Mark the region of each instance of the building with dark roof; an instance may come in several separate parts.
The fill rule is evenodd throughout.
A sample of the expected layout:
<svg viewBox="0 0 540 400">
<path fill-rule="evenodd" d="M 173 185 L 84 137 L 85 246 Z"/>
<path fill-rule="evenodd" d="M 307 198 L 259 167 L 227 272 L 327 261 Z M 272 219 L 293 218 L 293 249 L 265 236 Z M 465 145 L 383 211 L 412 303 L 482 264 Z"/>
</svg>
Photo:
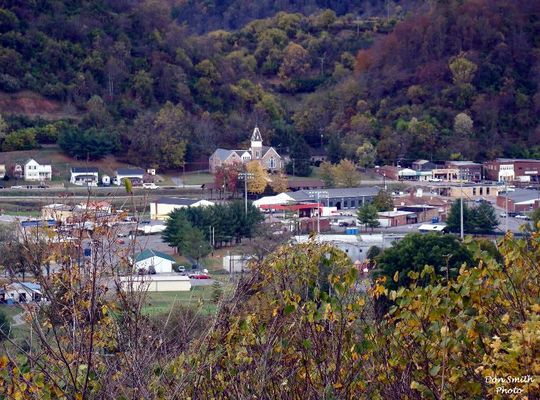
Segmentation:
<svg viewBox="0 0 540 400">
<path fill-rule="evenodd" d="M 356 188 L 338 188 L 319 190 L 303 190 L 285 193 L 298 202 L 311 202 L 319 200 L 319 202 L 328 207 L 335 207 L 339 210 L 354 209 L 372 201 L 375 196 L 379 193 L 380 189 L 377 187 L 360 187 Z"/>
<path fill-rule="evenodd" d="M 529 212 L 540 208 L 540 190 L 524 189 L 516 189 L 513 191 L 508 191 L 508 193 L 500 193 L 497 197 L 497 207 L 506 208 L 506 200 L 508 197 L 508 212 Z"/>
<path fill-rule="evenodd" d="M 172 264 L 175 263 L 175 259 L 171 256 L 162 252 L 155 250 L 151 249 L 147 249 L 139 253 L 135 258 L 135 268 L 138 270 L 143 270 L 150 273 L 172 273 Z"/>
<path fill-rule="evenodd" d="M 98 168 L 94 167 L 72 167 L 70 177 L 70 183 L 80 186 L 97 186 L 99 181 L 99 173 Z"/>
<path fill-rule="evenodd" d="M 138 185 L 143 183 L 144 178 L 145 170 L 141 168 L 131 168 L 118 168 L 116 171 L 116 175 L 113 179 L 113 184 L 117 185 L 121 185 L 125 179 L 130 179 L 134 185 Z"/>
</svg>

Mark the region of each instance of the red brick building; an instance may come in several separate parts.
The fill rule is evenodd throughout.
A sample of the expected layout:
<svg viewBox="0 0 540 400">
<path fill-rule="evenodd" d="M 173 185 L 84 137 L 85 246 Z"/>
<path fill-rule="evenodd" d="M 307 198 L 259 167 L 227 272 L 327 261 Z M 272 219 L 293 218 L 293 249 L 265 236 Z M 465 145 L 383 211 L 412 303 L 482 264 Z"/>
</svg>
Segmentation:
<svg viewBox="0 0 540 400">
<path fill-rule="evenodd" d="M 499 158 L 499 159 L 484 162 L 484 169 L 486 178 L 493 181 L 506 181 L 529 182 L 540 182 L 540 160 L 528 159 L 513 159 Z"/>
<path fill-rule="evenodd" d="M 528 212 L 533 211 L 540 208 L 540 191 L 536 190 L 522 189 L 517 189 L 512 192 L 508 192 L 508 211 L 517 213 L 522 212 Z M 506 206 L 506 194 L 501 194 L 497 198 L 497 206 L 504 209 Z"/>
</svg>

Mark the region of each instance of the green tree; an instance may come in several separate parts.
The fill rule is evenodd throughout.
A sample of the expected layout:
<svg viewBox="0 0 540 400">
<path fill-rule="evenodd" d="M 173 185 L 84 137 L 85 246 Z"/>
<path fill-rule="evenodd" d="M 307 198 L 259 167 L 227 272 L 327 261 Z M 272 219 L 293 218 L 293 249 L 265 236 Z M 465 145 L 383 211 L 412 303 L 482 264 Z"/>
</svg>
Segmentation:
<svg viewBox="0 0 540 400">
<path fill-rule="evenodd" d="M 324 181 L 325 187 L 331 188 L 335 186 L 334 181 L 334 171 L 333 166 L 330 162 L 326 161 L 325 161 L 320 164 L 319 174 L 320 178 Z"/>
<path fill-rule="evenodd" d="M 447 228 L 450 232 L 459 233 L 461 229 L 461 217 L 460 200 L 456 200 L 452 205 L 449 210 L 446 222 Z M 463 206 L 463 220 L 464 232 L 473 232 L 474 229 L 472 221 L 470 209 L 464 201 Z"/>
<path fill-rule="evenodd" d="M 472 212 L 472 222 L 473 228 L 475 233 L 491 233 L 498 227 L 499 223 L 498 219 L 496 215 L 494 207 L 490 203 L 486 202 L 482 202 L 481 204 L 471 210 Z"/>
<path fill-rule="evenodd" d="M 333 170 L 334 182 L 337 187 L 357 187 L 360 185 L 361 179 L 360 173 L 357 169 L 356 165 L 351 160 L 343 159 L 337 164 L 333 166 Z"/>
<path fill-rule="evenodd" d="M 378 256 L 382 253 L 382 249 L 379 247 L 374 245 L 369 248 L 367 253 L 366 254 L 366 258 L 372 261 Z"/>
<path fill-rule="evenodd" d="M 486 202 L 482 202 L 481 204 L 475 207 L 470 207 L 464 202 L 463 209 L 464 233 L 489 233 L 494 231 L 498 225 L 498 219 L 492 205 Z M 460 211 L 460 200 L 456 200 L 452 205 L 449 211 L 446 223 L 447 227 L 450 232 L 458 233 L 461 229 Z"/>
<path fill-rule="evenodd" d="M 531 217 L 531 221 L 532 229 L 538 231 L 536 232 L 540 231 L 540 208 L 538 208 L 532 213 Z"/>
<path fill-rule="evenodd" d="M 30 150 L 38 147 L 38 144 L 36 140 L 36 128 L 25 128 L 10 133 L 6 136 L 2 144 L 2 150 L 5 151 Z"/>
<path fill-rule="evenodd" d="M 79 159 L 99 160 L 109 154 L 115 153 L 119 148 L 118 136 L 113 132 L 106 131 L 93 128 L 83 130 L 74 126 L 66 126 L 59 135 L 58 144 L 63 151 L 72 157 Z"/>
<path fill-rule="evenodd" d="M 376 150 L 372 143 L 368 141 L 364 141 L 364 143 L 356 149 L 356 155 L 358 158 L 358 162 L 361 167 L 365 169 L 373 166 L 376 158 Z"/>
<path fill-rule="evenodd" d="M 310 164 L 309 153 L 309 148 L 306 142 L 302 139 L 298 138 L 292 143 L 290 155 L 291 160 L 286 166 L 286 173 L 295 176 L 310 176 L 312 172 L 312 168 Z"/>
<path fill-rule="evenodd" d="M 406 235 L 403 239 L 384 251 L 377 259 L 377 268 L 374 277 L 386 277 L 385 286 L 390 289 L 396 289 L 400 287 L 407 287 L 411 281 L 409 271 L 420 273 L 426 265 L 433 266 L 437 274 L 446 275 L 446 267 L 450 276 L 456 276 L 462 264 L 471 262 L 472 256 L 465 246 L 461 244 L 457 238 L 451 235 L 443 235 L 436 233 L 425 234 L 415 233 Z M 428 284 L 428 278 L 426 277 L 424 284 Z"/>
<path fill-rule="evenodd" d="M 207 239 L 202 231 L 197 228 L 191 227 L 183 234 L 182 240 L 179 244 L 179 249 L 182 254 L 186 256 L 196 260 L 198 266 L 201 259 L 205 257 L 210 253 L 212 249 Z"/>
<path fill-rule="evenodd" d="M 373 198 L 372 204 L 376 207 L 379 212 L 385 211 L 389 211 L 393 210 L 394 206 L 393 200 L 389 192 L 385 190 L 380 190 L 377 195 Z"/>
<path fill-rule="evenodd" d="M 11 329 L 10 324 L 7 317 L 6 316 L 1 310 L 0 312 L 0 343 L 8 338 Z"/>
<path fill-rule="evenodd" d="M 478 68 L 477 65 L 470 61 L 466 58 L 461 55 L 452 59 L 450 63 L 449 62 L 449 67 L 452 73 L 454 83 L 459 85 L 463 84 L 470 83 L 474 77 L 474 75 Z"/>
<path fill-rule="evenodd" d="M 3 140 L 4 140 L 7 134 L 9 127 L 8 125 L 2 116 L 1 114 L 0 117 L 0 147 Z"/>
<path fill-rule="evenodd" d="M 374 205 L 370 204 L 366 204 L 359 208 L 357 212 L 357 218 L 360 224 L 370 228 L 372 230 L 380 225 L 378 218 L 378 213 L 377 209 Z"/>
</svg>

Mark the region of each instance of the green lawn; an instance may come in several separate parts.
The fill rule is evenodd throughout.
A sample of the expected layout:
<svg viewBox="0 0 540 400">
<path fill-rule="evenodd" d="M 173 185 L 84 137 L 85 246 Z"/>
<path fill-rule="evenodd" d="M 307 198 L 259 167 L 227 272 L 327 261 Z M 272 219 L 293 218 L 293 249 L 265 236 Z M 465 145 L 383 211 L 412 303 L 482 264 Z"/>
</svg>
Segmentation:
<svg viewBox="0 0 540 400">
<path fill-rule="evenodd" d="M 212 174 L 206 173 L 193 173 L 189 174 L 185 174 L 183 177 L 184 183 L 187 185 L 201 185 L 206 183 L 210 183 L 214 181 L 214 178 Z"/>
<path fill-rule="evenodd" d="M 155 315 L 168 313 L 174 305 L 180 305 L 197 307 L 201 307 L 201 310 L 206 313 L 214 313 L 217 307 L 211 302 L 212 292 L 213 290 L 211 286 L 198 286 L 193 288 L 188 292 L 148 292 L 146 305 L 143 309 L 143 313 L 151 315 Z"/>
<path fill-rule="evenodd" d="M 19 343 L 28 336 L 30 326 L 26 323 L 15 327 L 11 326 L 11 338 L 15 341 Z M 15 305 L 0 305 L 0 312 L 4 314 L 7 318 L 10 324 L 14 324 L 13 316 L 22 312 L 22 307 Z"/>
</svg>

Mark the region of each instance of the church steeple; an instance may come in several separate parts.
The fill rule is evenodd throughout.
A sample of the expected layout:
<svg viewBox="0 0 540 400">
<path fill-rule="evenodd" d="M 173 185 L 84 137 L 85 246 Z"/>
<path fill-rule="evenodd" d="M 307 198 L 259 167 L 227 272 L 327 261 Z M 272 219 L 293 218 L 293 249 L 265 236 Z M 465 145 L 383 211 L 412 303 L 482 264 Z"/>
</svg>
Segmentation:
<svg viewBox="0 0 540 400">
<path fill-rule="evenodd" d="M 259 129 L 258 126 L 255 126 L 251 138 L 251 148 L 250 148 L 252 156 L 252 159 L 257 159 L 261 158 L 262 154 L 262 137 Z"/>
</svg>

